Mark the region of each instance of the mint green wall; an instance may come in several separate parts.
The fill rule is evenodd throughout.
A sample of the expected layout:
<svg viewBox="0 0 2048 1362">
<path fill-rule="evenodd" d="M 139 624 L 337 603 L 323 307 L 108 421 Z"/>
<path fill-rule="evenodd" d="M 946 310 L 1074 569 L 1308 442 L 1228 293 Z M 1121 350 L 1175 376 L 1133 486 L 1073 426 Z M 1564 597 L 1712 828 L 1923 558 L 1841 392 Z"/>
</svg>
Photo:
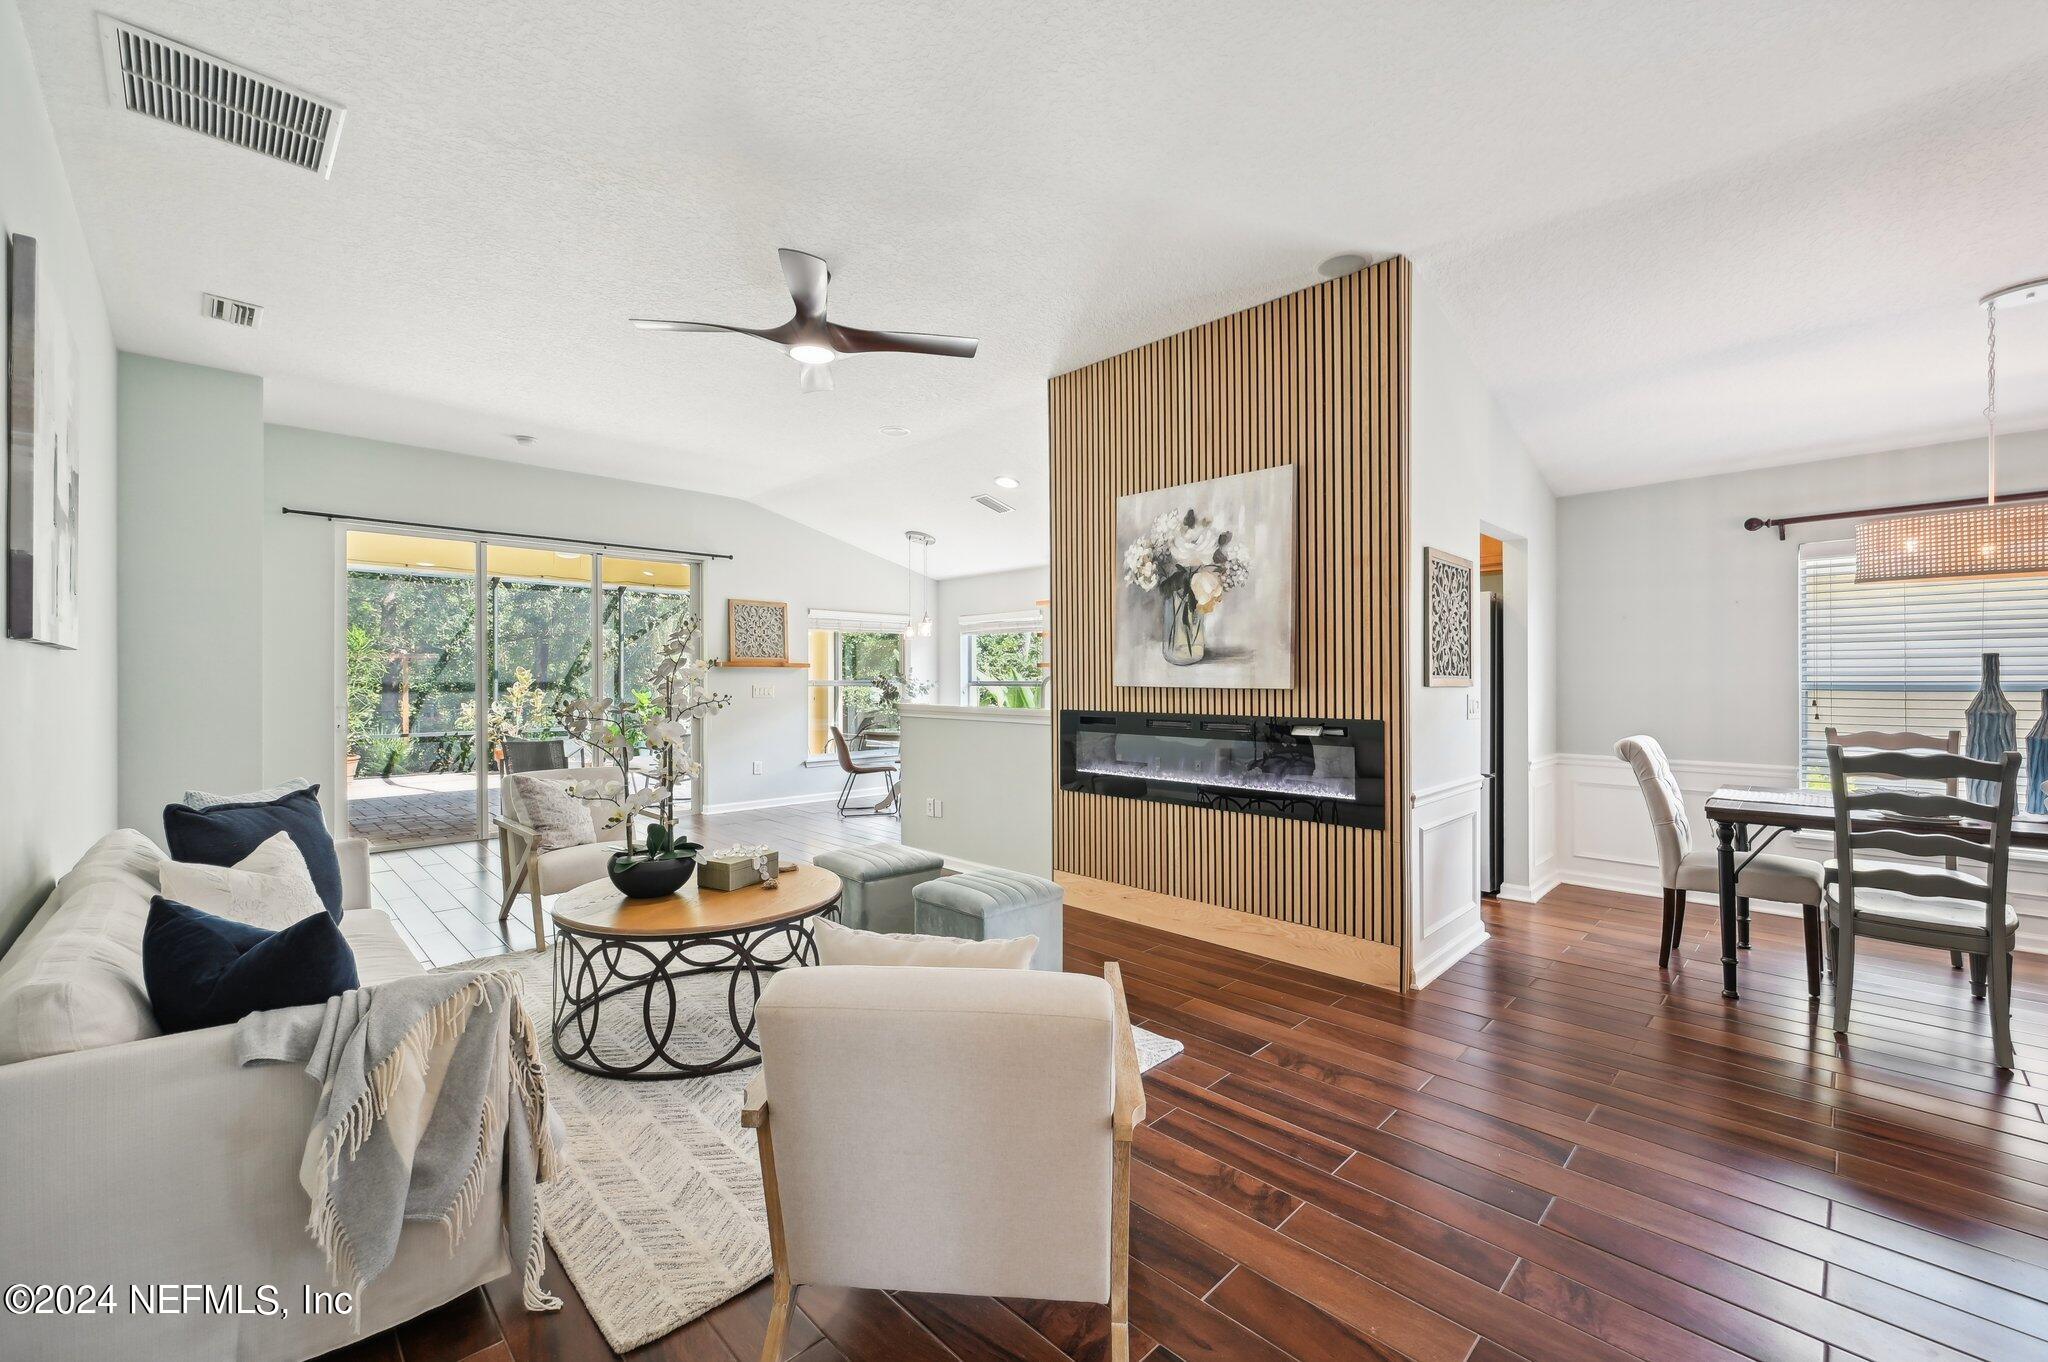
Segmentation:
<svg viewBox="0 0 2048 1362">
<path fill-rule="evenodd" d="M 262 383 L 253 376 L 123 352 L 119 366 L 121 597 L 119 689 L 120 823 L 162 837 L 161 808 L 191 787 L 224 793 L 253 789 L 262 783 Z"/>
</svg>

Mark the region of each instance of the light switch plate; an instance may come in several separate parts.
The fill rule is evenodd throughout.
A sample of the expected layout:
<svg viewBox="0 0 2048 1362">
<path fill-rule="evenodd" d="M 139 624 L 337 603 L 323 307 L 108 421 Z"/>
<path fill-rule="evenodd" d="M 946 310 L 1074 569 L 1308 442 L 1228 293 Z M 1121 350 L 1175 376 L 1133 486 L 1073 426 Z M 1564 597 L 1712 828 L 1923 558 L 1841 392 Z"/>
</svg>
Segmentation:
<svg viewBox="0 0 2048 1362">
<path fill-rule="evenodd" d="M 756 760 L 751 763 L 751 772 L 755 775 L 761 775 L 765 773 L 764 761 Z"/>
<path fill-rule="evenodd" d="M 1478 695 L 1474 693 L 1468 693 L 1466 699 L 1466 714 L 1468 719 L 1477 719 L 1480 714 L 1480 704 Z"/>
<path fill-rule="evenodd" d="M 772 699 L 774 694 L 773 684 L 766 684 L 756 683 L 751 686 L 751 696 L 755 699 Z"/>
</svg>

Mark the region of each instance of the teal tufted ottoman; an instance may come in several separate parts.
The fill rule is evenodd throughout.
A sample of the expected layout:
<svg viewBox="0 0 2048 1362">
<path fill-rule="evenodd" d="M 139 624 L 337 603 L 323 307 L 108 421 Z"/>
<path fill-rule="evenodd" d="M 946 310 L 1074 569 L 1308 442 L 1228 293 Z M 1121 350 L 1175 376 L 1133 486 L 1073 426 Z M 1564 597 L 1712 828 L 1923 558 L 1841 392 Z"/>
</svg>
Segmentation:
<svg viewBox="0 0 2048 1362">
<path fill-rule="evenodd" d="M 815 864 L 841 877 L 840 921 L 847 926 L 871 932 L 906 933 L 913 931 L 913 888 L 941 875 L 944 860 L 938 853 L 898 844 L 882 844 L 828 852 L 815 857 Z"/>
<path fill-rule="evenodd" d="M 1056 972 L 1063 968 L 1063 890 L 1057 883 L 1019 872 L 997 869 L 985 869 L 927 881 L 913 888 L 915 932 L 975 940 L 1008 939 L 1032 934 L 1039 940 L 1032 962 L 1033 969 Z"/>
</svg>

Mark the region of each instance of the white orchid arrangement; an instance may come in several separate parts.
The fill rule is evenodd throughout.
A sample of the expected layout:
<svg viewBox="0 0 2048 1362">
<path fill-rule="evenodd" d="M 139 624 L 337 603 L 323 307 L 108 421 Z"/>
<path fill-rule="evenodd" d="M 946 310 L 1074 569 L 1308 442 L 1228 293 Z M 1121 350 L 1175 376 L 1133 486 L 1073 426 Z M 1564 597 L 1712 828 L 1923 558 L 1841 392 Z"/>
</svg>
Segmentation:
<svg viewBox="0 0 2048 1362">
<path fill-rule="evenodd" d="M 610 806 L 604 826 L 627 826 L 626 850 L 614 860 L 691 859 L 701 847 L 676 835 L 673 792 L 678 779 L 702 775 L 694 753 L 692 722 L 729 706 L 731 697 L 709 691 L 709 664 L 692 655 L 699 625 L 694 612 L 684 611 L 658 646 L 649 686 L 625 698 L 572 699 L 561 704 L 556 712 L 566 733 L 601 753 L 623 776 L 623 780 L 570 782 L 568 792 L 581 799 Z M 655 756 L 651 767 L 634 767 L 634 754 L 644 751 Z M 635 845 L 635 818 L 647 820 L 639 845 Z"/>
<path fill-rule="evenodd" d="M 1250 573 L 1250 561 L 1229 530 L 1221 529 L 1214 520 L 1189 509 L 1183 514 L 1165 513 L 1158 517 L 1143 536 L 1126 547 L 1124 557 L 1125 581 L 1147 592 L 1156 591 L 1168 597 L 1184 596 L 1193 609 L 1204 615 L 1211 613 L 1226 593 L 1246 583 Z"/>
</svg>

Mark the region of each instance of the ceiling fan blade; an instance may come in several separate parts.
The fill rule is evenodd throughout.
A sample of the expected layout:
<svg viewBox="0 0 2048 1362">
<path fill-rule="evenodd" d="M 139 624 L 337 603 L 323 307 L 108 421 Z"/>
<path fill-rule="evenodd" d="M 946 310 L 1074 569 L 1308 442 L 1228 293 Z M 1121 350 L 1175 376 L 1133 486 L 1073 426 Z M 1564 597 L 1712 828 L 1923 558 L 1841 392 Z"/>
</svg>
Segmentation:
<svg viewBox="0 0 2048 1362">
<path fill-rule="evenodd" d="M 800 320 L 820 319 L 825 316 L 830 272 L 827 261 L 813 255 L 783 247 L 778 253 L 783 272 Z"/>
<path fill-rule="evenodd" d="M 732 333 L 778 342 L 780 329 L 760 330 L 714 323 L 644 318 L 631 318 L 631 322 L 636 327 L 647 330 L 681 332 Z"/>
<path fill-rule="evenodd" d="M 834 384 L 829 366 L 825 364 L 802 364 L 800 375 L 800 390 L 806 394 L 833 391 Z"/>
<path fill-rule="evenodd" d="M 974 358 L 978 348 L 978 339 L 967 337 L 875 330 L 833 325 L 828 327 L 835 349 L 844 354 L 875 353 L 910 353 L 965 358 Z"/>
</svg>

